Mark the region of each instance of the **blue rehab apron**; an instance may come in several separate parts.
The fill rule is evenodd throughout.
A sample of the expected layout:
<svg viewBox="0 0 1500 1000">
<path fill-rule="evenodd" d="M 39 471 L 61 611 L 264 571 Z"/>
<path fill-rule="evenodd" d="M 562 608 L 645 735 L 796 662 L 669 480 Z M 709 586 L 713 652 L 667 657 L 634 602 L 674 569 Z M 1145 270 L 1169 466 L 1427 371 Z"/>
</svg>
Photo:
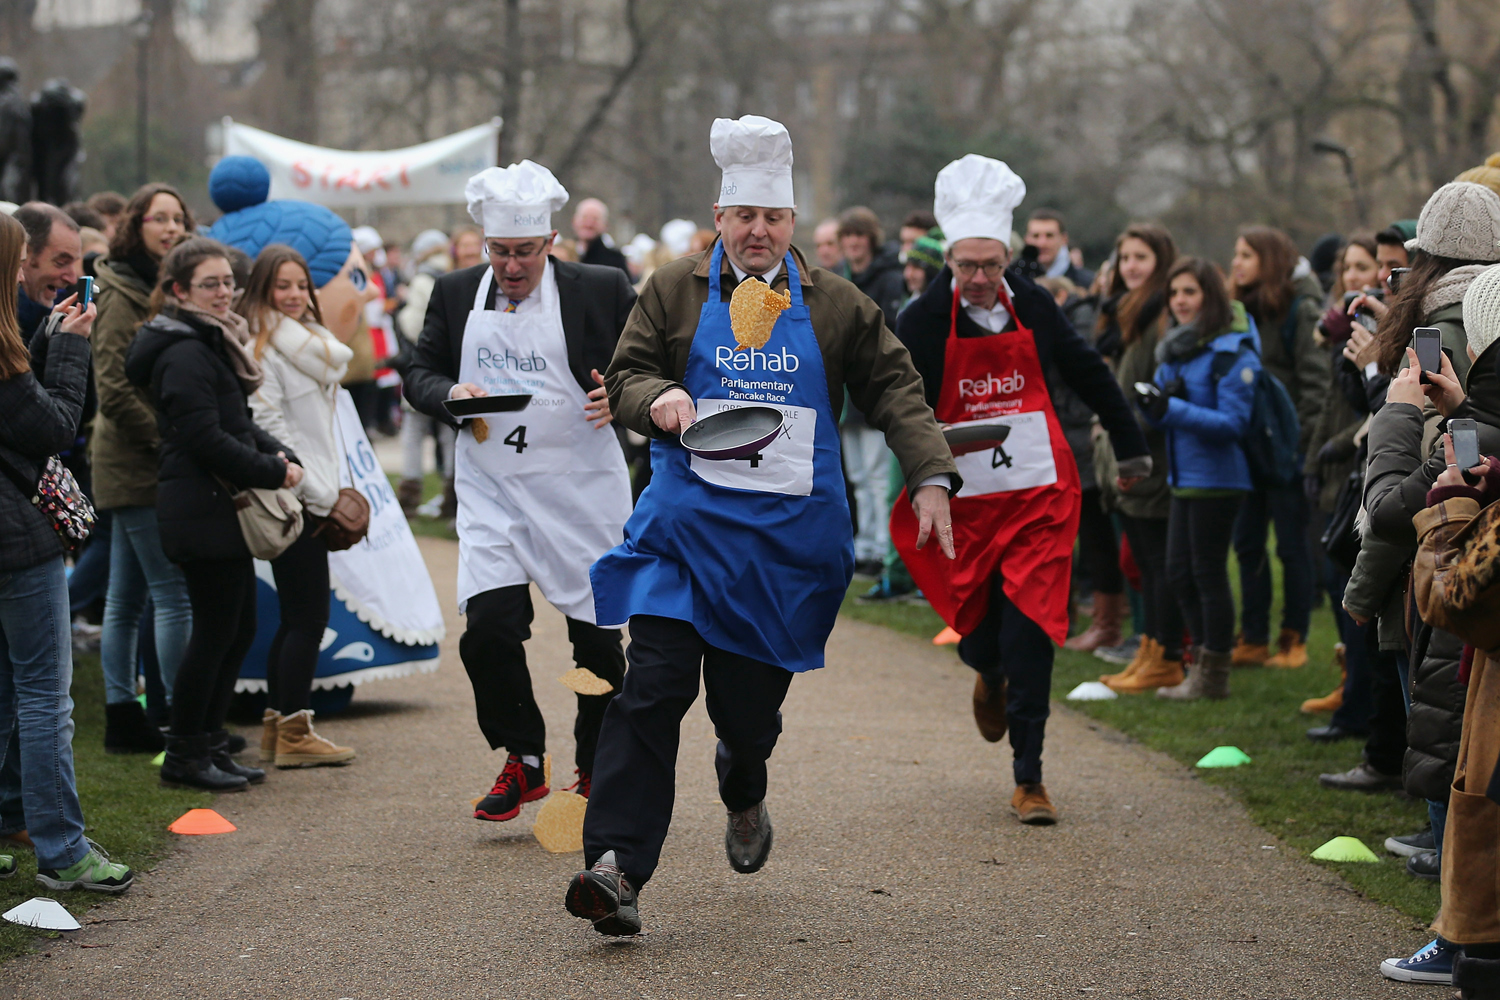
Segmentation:
<svg viewBox="0 0 1500 1000">
<path fill-rule="evenodd" d="M 780 315 L 769 341 L 761 350 L 738 349 L 730 326 L 729 303 L 721 300 L 722 243 L 714 244 L 708 290 L 683 377 L 700 418 L 725 409 L 751 405 L 773 405 L 787 416 L 781 436 L 749 459 L 715 462 L 694 457 L 675 441 L 652 440 L 652 479 L 625 526 L 623 543 L 602 556 L 590 569 L 598 624 L 605 627 L 622 625 L 639 613 L 691 622 L 707 644 L 798 673 L 824 666 L 824 647 L 851 579 L 854 564 L 852 528 L 842 472 L 838 428 L 829 398 L 825 371 L 792 254 L 784 258 L 792 304 Z"/>
</svg>

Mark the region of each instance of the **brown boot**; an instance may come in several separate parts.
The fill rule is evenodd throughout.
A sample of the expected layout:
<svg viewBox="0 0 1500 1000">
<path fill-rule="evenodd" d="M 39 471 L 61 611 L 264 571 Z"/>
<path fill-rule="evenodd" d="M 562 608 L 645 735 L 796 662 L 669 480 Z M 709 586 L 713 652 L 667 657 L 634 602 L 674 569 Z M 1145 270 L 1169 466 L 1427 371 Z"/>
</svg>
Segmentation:
<svg viewBox="0 0 1500 1000">
<path fill-rule="evenodd" d="M 1186 680 L 1176 686 L 1159 688 L 1156 693 L 1158 697 L 1174 700 L 1223 700 L 1229 695 L 1228 681 L 1231 664 L 1231 654 L 1211 651 L 1196 647 L 1193 653 L 1192 670 Z"/>
<path fill-rule="evenodd" d="M 985 740 L 992 743 L 998 742 L 1004 738 L 1008 725 L 1006 713 L 1006 690 L 1003 680 L 997 691 L 990 691 L 982 676 L 977 676 L 972 696 L 974 717 L 980 733 Z"/>
<path fill-rule="evenodd" d="M 278 737 L 278 725 L 282 717 L 280 713 L 270 708 L 266 708 L 263 715 L 261 740 L 259 750 L 259 759 L 263 762 L 270 762 L 275 760 Z"/>
<path fill-rule="evenodd" d="M 1231 654 L 1231 662 L 1234 667 L 1254 667 L 1264 665 L 1269 653 L 1269 646 L 1263 643 L 1257 644 L 1247 642 L 1242 634 L 1237 639 L 1236 644 Z"/>
<path fill-rule="evenodd" d="M 1151 659 L 1147 662 L 1131 677 L 1107 685 L 1119 693 L 1139 693 L 1158 688 L 1171 687 L 1181 684 L 1184 680 L 1185 676 L 1181 660 L 1166 660 L 1164 654 L 1164 647 L 1156 645 Z"/>
<path fill-rule="evenodd" d="M 337 746 L 313 731 L 313 710 L 305 709 L 279 719 L 275 758 L 275 766 L 281 769 L 327 765 L 343 765 L 354 759 L 356 754 L 353 749 Z"/>
<path fill-rule="evenodd" d="M 444 483 L 443 496 L 439 514 L 441 519 L 450 520 L 456 518 L 457 502 L 455 482 L 453 478 L 447 478 Z"/>
<path fill-rule="evenodd" d="M 1019 819 L 1023 824 L 1036 825 L 1051 825 L 1056 823 L 1058 818 L 1057 810 L 1050 801 L 1044 786 L 1040 783 L 1018 785 L 1013 794 L 1011 804 Z"/>
<path fill-rule="evenodd" d="M 1162 647 L 1149 637 L 1143 635 L 1137 652 L 1130 663 L 1123 671 L 1113 674 L 1100 675 L 1099 681 L 1112 688 L 1117 683 L 1124 682 L 1138 673 L 1144 665 L 1160 654 Z"/>
<path fill-rule="evenodd" d="M 1297 631 L 1283 628 L 1278 638 L 1278 652 L 1266 659 L 1264 665 L 1269 668 L 1286 669 L 1300 668 L 1306 664 L 1308 658 L 1305 637 Z"/>
<path fill-rule="evenodd" d="M 1126 606 L 1126 599 L 1124 593 L 1112 595 L 1096 592 L 1093 597 L 1093 614 L 1091 624 L 1087 630 L 1065 642 L 1064 647 L 1071 650 L 1090 652 L 1100 647 L 1117 645 L 1121 640 L 1120 628 Z"/>
<path fill-rule="evenodd" d="M 1345 654 L 1346 650 L 1344 643 L 1337 643 L 1334 649 L 1334 661 L 1340 669 L 1341 679 L 1339 686 L 1325 697 L 1305 700 L 1299 710 L 1304 714 L 1317 714 L 1337 711 L 1343 705 L 1343 685 L 1347 678 Z"/>
<path fill-rule="evenodd" d="M 423 482 L 419 479 L 402 479 L 398 485 L 396 492 L 397 498 L 404 515 L 410 518 L 422 501 Z"/>
</svg>

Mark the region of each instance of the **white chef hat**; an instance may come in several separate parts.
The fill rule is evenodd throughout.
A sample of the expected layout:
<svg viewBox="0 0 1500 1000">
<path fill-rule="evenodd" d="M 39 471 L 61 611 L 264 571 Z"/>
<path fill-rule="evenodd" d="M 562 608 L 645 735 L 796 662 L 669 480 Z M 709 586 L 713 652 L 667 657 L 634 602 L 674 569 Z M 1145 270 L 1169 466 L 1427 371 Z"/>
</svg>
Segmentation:
<svg viewBox="0 0 1500 1000">
<path fill-rule="evenodd" d="M 1007 243 L 1011 236 L 1014 210 L 1026 196 L 1025 182 L 1003 162 L 976 154 L 968 154 L 944 167 L 936 177 L 934 212 L 945 239 L 951 245 L 965 238 L 988 238 Z"/>
<path fill-rule="evenodd" d="M 697 224 L 689 220 L 676 218 L 664 224 L 660 231 L 660 243 L 666 246 L 675 258 L 684 256 L 690 251 L 692 239 L 698 230 Z"/>
<path fill-rule="evenodd" d="M 789 133 L 783 124 L 761 116 L 747 115 L 739 119 L 716 118 L 711 128 L 710 143 L 712 155 L 723 173 L 718 206 L 751 206 L 769 208 L 790 208 L 795 206 L 792 176 L 793 153 Z"/>
<path fill-rule="evenodd" d="M 550 213 L 560 210 L 569 200 L 568 192 L 547 168 L 528 159 L 505 168 L 490 167 L 470 178 L 466 184 L 465 193 L 469 215 L 482 227 L 485 238 L 518 238 L 550 235 L 553 230 Z"/>
<path fill-rule="evenodd" d="M 368 256 L 383 248 L 384 243 L 380 233 L 373 226 L 359 226 L 352 231 L 352 238 L 362 254 Z"/>
</svg>

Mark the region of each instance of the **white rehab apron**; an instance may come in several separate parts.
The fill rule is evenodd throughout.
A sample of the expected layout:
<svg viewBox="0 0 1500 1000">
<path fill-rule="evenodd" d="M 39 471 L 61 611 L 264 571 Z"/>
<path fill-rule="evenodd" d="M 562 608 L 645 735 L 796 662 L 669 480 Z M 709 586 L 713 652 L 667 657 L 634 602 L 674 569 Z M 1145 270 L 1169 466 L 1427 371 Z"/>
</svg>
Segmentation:
<svg viewBox="0 0 1500 1000">
<path fill-rule="evenodd" d="M 568 617 L 593 623 L 595 616 L 589 569 L 593 562 L 623 539 L 623 528 L 632 508 L 628 470 L 612 425 L 595 429 L 583 414 L 587 398 L 570 371 L 554 273 L 549 260 L 540 284 L 540 307 L 513 313 L 484 308 L 494 273 L 486 268 L 464 329 L 459 381 L 476 384 L 492 395 L 527 393 L 533 397 L 525 410 L 484 415 L 489 430 L 485 442 L 476 441 L 469 421 L 457 438 L 455 469 L 460 560 L 457 589 L 461 613 L 471 596 L 498 588 L 535 582 L 549 602 Z"/>
</svg>

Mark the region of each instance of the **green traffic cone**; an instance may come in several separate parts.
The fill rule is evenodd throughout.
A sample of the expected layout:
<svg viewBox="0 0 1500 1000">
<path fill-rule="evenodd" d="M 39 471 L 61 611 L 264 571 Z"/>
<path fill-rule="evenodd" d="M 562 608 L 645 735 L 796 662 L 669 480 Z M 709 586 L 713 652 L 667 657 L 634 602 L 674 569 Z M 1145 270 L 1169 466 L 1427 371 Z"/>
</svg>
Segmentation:
<svg viewBox="0 0 1500 1000">
<path fill-rule="evenodd" d="M 1311 857 L 1318 860 L 1337 862 L 1366 862 L 1377 863 L 1380 859 L 1359 839 L 1349 836 L 1340 836 L 1332 839 L 1312 852 Z"/>
<path fill-rule="evenodd" d="M 1251 762 L 1251 758 L 1239 748 L 1232 746 L 1221 746 L 1214 749 L 1197 761 L 1195 766 L 1201 768 L 1221 768 L 1236 767 Z"/>
</svg>

